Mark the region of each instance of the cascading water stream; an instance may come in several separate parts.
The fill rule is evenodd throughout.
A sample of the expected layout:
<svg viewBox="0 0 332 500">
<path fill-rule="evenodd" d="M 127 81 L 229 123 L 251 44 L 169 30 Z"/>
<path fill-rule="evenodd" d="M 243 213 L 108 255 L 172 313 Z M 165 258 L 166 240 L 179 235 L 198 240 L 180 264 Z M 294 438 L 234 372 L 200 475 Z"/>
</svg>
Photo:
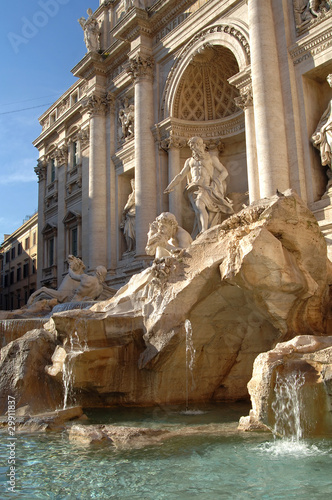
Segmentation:
<svg viewBox="0 0 332 500">
<path fill-rule="evenodd" d="M 190 411 L 189 410 L 189 392 L 195 388 L 195 384 L 193 372 L 195 361 L 195 356 L 196 352 L 193 343 L 193 332 L 191 323 L 189 319 L 185 320 L 186 342 L 186 412 Z M 191 386 L 189 390 L 189 383 L 191 379 Z"/>
<path fill-rule="evenodd" d="M 272 407 L 275 417 L 275 425 L 273 431 L 274 436 L 280 436 L 294 441 L 299 442 L 303 436 L 303 430 L 301 424 L 301 402 L 300 391 L 305 382 L 304 374 L 294 372 L 283 377 L 278 372 L 274 389 L 275 393 L 275 400 Z"/>
<path fill-rule="evenodd" d="M 75 333 L 70 335 L 69 340 L 70 344 L 70 348 L 63 364 L 62 376 L 64 389 L 64 396 L 63 409 L 67 409 L 68 398 L 72 397 L 72 390 L 74 381 L 73 370 L 75 359 L 78 355 L 84 353 L 88 348 L 87 343 L 85 340 L 82 345 L 76 330 Z"/>
</svg>

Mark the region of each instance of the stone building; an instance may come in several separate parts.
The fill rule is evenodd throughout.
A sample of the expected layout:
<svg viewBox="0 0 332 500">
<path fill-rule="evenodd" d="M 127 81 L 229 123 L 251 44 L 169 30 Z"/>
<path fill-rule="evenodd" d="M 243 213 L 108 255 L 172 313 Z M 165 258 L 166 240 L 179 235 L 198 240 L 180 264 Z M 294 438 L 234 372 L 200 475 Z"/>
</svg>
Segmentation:
<svg viewBox="0 0 332 500">
<path fill-rule="evenodd" d="M 29 297 L 37 288 L 37 245 L 38 223 L 38 214 L 36 213 L 25 221 L 21 227 L 20 227 L 10 235 L 5 235 L 4 241 L 0 247 L 0 267 L 1 273 L 0 296 L 0 309 L 7 310 L 17 309 L 26 304 Z"/>
<path fill-rule="evenodd" d="M 175 214 L 180 224 L 191 233 L 194 225 L 194 213 L 188 200 L 183 194 L 185 179 L 170 194 L 164 194 L 165 187 L 180 171 L 191 154 L 187 140 L 194 136 L 201 137 L 212 157 L 216 155 L 227 170 L 227 198 L 236 212 L 249 202 L 293 188 L 314 212 L 327 238 L 332 234 L 332 196 L 328 188 L 332 139 L 317 140 L 317 125 L 331 108 L 332 91 L 325 78 L 332 73 L 332 8 L 331 1 L 233 0 L 110 0 L 100 2 L 95 11 L 88 9 L 88 17 L 79 19 L 88 51 L 72 70 L 78 81 L 40 117 L 42 132 L 33 144 L 40 150 L 36 172 L 39 179 L 39 231 L 38 284 L 57 286 L 67 269 L 66 258 L 69 253 L 80 255 L 90 272 L 102 264 L 108 269 L 107 283 L 116 286 L 146 265 L 145 245 L 149 225 L 160 212 L 169 211 Z M 327 153 L 328 160 L 323 161 L 323 148 Z"/>
</svg>

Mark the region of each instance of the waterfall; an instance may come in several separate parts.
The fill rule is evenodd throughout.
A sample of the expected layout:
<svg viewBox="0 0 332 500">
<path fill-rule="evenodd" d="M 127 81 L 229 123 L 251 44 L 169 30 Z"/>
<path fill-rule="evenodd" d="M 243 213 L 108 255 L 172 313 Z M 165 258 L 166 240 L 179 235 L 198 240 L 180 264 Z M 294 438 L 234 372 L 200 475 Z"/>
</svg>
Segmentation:
<svg viewBox="0 0 332 500">
<path fill-rule="evenodd" d="M 64 396 L 63 409 L 67 408 L 68 399 L 72 397 L 72 393 L 74 381 L 73 369 L 76 357 L 84 352 L 88 349 L 87 343 L 85 340 L 82 344 L 76 330 L 74 334 L 70 334 L 69 341 L 70 347 L 64 362 L 63 364 L 62 375 L 64 390 Z"/>
<path fill-rule="evenodd" d="M 193 372 L 195 361 L 195 354 L 196 352 L 193 343 L 193 332 L 191 323 L 189 319 L 185 320 L 186 342 L 186 412 L 189 408 L 189 382 L 191 379 L 191 390 L 195 388 L 195 385 Z"/>
<path fill-rule="evenodd" d="M 273 433 L 276 436 L 280 436 L 284 438 L 289 438 L 293 441 L 299 442 L 303 436 L 303 430 L 301 424 L 301 401 L 300 390 L 305 382 L 304 374 L 295 372 L 284 376 L 277 373 L 275 386 L 274 390 L 275 394 L 275 400 L 272 407 L 275 417 L 275 423 Z"/>
</svg>

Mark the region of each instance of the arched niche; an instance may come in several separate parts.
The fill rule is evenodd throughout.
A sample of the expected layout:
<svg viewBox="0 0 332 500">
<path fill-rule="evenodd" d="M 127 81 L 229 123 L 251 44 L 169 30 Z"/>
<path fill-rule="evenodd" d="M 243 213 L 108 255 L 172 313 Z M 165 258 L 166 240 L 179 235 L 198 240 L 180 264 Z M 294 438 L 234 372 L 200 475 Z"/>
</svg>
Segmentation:
<svg viewBox="0 0 332 500">
<path fill-rule="evenodd" d="M 248 69 L 250 61 L 248 40 L 241 32 L 227 25 L 219 25 L 208 29 L 196 37 L 183 50 L 174 64 L 165 87 L 163 110 L 164 118 L 157 127 L 159 128 L 159 135 L 168 152 L 168 177 L 172 177 L 174 172 L 182 168 L 186 159 L 192 155 L 187 143 L 188 139 L 193 136 L 201 136 L 211 154 L 217 155 L 228 171 L 228 193 L 234 204 L 234 210 L 238 212 L 247 201 L 248 183 L 245 132 L 245 122 L 243 110 L 237 106 L 237 98 L 241 97 L 237 87 L 229 83 L 229 79 Z M 170 208 L 182 222 L 184 227 L 191 232 L 193 214 L 189 205 L 178 192 L 178 198 L 175 193 L 169 200 Z M 180 201 L 182 206 L 180 211 L 176 207 Z"/>
</svg>

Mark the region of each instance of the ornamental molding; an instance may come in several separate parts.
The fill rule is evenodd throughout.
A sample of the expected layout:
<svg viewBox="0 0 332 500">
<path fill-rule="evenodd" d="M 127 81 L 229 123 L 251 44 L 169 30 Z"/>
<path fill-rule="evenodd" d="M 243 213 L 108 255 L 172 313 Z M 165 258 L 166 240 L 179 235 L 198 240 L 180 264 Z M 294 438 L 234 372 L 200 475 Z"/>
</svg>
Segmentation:
<svg viewBox="0 0 332 500">
<path fill-rule="evenodd" d="M 115 38 L 126 41 L 131 42 L 137 38 L 141 34 L 151 37 L 152 33 L 150 23 L 149 16 L 146 10 L 140 8 L 133 5 L 117 23 L 111 32 Z"/>
<path fill-rule="evenodd" d="M 138 54 L 129 60 L 129 64 L 126 70 L 129 75 L 134 82 L 138 81 L 138 80 L 143 78 L 148 79 L 152 79 L 153 77 L 154 59 L 150 56 L 143 56 L 142 54 Z"/>
<path fill-rule="evenodd" d="M 220 153 L 223 149 L 223 139 L 241 133 L 245 131 L 245 124 L 243 111 L 239 111 L 230 118 L 212 121 L 198 122 L 190 122 L 181 120 L 174 118 L 169 118 L 156 125 L 151 129 L 155 139 L 159 144 L 160 148 L 166 151 L 171 147 L 184 147 L 189 139 L 194 136 L 201 137 L 209 149 L 219 149 Z"/>
<path fill-rule="evenodd" d="M 311 57 L 313 57 L 322 52 L 328 48 L 332 46 L 332 31 L 330 27 L 329 28 L 315 36 L 308 36 L 303 40 L 299 41 L 296 45 L 290 48 L 289 52 L 291 57 L 293 61 L 294 66 L 298 64 Z M 330 16 L 332 18 L 332 12 Z"/>
</svg>

